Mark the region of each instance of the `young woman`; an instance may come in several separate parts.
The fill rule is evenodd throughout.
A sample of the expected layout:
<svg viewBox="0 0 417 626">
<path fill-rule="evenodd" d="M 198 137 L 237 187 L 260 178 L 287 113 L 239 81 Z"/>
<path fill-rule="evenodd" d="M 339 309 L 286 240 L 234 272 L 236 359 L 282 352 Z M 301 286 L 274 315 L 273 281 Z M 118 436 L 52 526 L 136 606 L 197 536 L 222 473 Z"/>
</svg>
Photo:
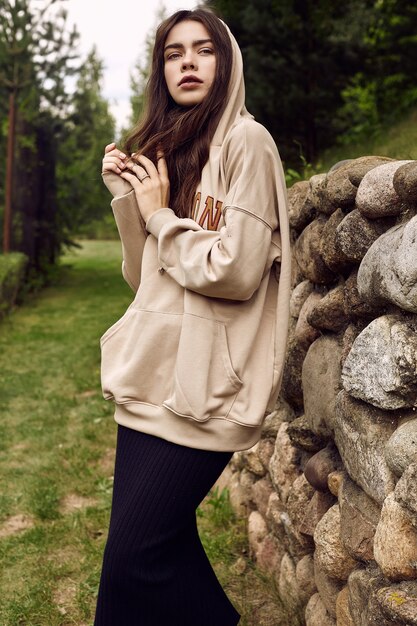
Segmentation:
<svg viewBox="0 0 417 626">
<path fill-rule="evenodd" d="M 265 411 L 273 408 L 278 392 L 286 344 L 290 282 L 290 252 L 284 178 L 279 156 L 270 134 L 245 110 L 242 62 L 239 47 L 226 25 L 207 9 L 177 12 L 161 24 L 157 31 L 145 115 L 131 134 L 122 153 L 113 143 L 106 147 L 103 162 L 103 179 L 113 195 L 112 206 L 122 242 L 122 274 L 136 294 L 125 314 L 101 337 L 103 397 L 114 401 L 118 435 L 112 512 L 97 605 L 95 626 L 235 626 L 240 617 L 217 580 L 200 541 L 196 524 L 196 509 L 236 451 L 252 447 L 260 437 Z"/>
</svg>

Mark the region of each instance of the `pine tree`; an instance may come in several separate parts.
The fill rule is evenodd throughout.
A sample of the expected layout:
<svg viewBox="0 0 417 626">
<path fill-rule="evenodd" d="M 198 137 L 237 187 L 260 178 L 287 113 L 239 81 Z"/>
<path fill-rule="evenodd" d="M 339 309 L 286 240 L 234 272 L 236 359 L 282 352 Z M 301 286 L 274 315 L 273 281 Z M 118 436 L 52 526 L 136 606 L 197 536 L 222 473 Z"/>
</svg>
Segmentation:
<svg viewBox="0 0 417 626">
<path fill-rule="evenodd" d="M 48 0 L 41 9 L 37 9 L 29 0 L 0 0 L 0 93 L 8 96 L 9 104 L 8 122 L 5 127 L 8 140 L 8 168 L 6 182 L 3 248 L 7 252 L 11 246 L 28 254 L 34 267 L 41 268 L 45 262 L 53 264 L 60 249 L 60 242 L 56 237 L 55 225 L 57 216 L 55 177 L 56 144 L 58 140 L 68 98 L 65 86 L 65 78 L 76 71 L 74 47 L 78 37 L 75 27 L 68 33 L 66 25 L 66 12 L 62 6 L 62 0 Z"/>
<path fill-rule="evenodd" d="M 103 62 L 99 57 L 94 46 L 82 65 L 70 106 L 71 112 L 65 124 L 64 136 L 59 148 L 57 176 L 58 186 L 58 198 L 61 228 L 67 239 L 83 225 L 93 220 L 102 218 L 108 208 L 108 192 L 101 179 L 101 162 L 105 146 L 115 134 L 115 121 L 109 110 L 109 105 L 102 95 Z"/>
</svg>

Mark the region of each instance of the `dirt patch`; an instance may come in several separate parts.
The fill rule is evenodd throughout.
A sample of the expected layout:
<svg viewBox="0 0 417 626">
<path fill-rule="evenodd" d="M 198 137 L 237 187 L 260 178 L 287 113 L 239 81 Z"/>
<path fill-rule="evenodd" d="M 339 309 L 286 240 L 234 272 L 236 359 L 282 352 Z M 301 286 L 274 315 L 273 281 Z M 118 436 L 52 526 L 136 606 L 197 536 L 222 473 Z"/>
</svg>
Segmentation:
<svg viewBox="0 0 417 626">
<path fill-rule="evenodd" d="M 104 473 L 107 477 L 112 476 L 114 472 L 115 454 L 115 448 L 107 448 L 98 463 L 98 467 L 100 471 Z"/>
<path fill-rule="evenodd" d="M 60 513 L 66 514 L 81 510 L 89 506 L 95 506 L 97 503 L 96 499 L 84 497 L 77 494 L 68 494 L 62 501 L 60 507 Z"/>
<path fill-rule="evenodd" d="M 67 615 L 73 608 L 75 603 L 77 588 L 75 581 L 68 579 L 63 579 L 59 581 L 58 586 L 53 593 L 53 601 L 59 612 L 63 615 Z"/>
<path fill-rule="evenodd" d="M 92 390 L 87 390 L 78 394 L 77 395 L 78 398 L 89 398 L 97 395 L 98 394 L 97 390 L 91 389 Z"/>
<path fill-rule="evenodd" d="M 21 443 L 16 444 L 10 448 L 11 452 L 15 452 L 26 451 L 29 447 L 28 443 L 23 442 L 19 442 Z"/>
<path fill-rule="evenodd" d="M 0 526 L 0 538 L 4 538 L 27 530 L 33 527 L 34 523 L 32 518 L 21 514 L 10 517 Z"/>
</svg>

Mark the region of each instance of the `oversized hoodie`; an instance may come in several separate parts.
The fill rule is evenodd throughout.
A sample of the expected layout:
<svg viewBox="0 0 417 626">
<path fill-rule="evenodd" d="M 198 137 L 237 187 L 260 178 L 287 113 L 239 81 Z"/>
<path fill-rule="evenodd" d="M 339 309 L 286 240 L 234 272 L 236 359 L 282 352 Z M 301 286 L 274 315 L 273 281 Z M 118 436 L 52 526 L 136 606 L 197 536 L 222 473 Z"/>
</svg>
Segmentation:
<svg viewBox="0 0 417 626">
<path fill-rule="evenodd" d="M 102 363 L 101 372 L 103 396 L 115 403 L 115 419 L 117 423 L 185 446 L 216 451 L 235 451 L 249 448 L 259 440 L 266 412 L 273 409 L 279 390 L 285 354 L 289 314 L 290 278 L 290 245 L 285 183 L 281 162 L 273 138 L 246 110 L 241 52 L 232 34 L 233 64 L 226 108 L 211 143 L 208 161 L 204 167 L 190 218 L 178 218 L 170 208 L 161 208 L 144 223 L 133 191 L 111 201 L 122 244 L 122 274 L 136 295 L 125 314 L 101 336 Z"/>
</svg>

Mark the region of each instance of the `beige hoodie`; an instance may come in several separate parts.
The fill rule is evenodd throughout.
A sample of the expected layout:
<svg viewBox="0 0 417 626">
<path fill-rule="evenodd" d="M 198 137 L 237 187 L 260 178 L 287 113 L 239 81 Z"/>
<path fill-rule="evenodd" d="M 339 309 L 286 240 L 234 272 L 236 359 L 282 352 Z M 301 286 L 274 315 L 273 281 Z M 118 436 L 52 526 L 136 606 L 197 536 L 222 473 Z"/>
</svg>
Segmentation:
<svg viewBox="0 0 417 626">
<path fill-rule="evenodd" d="M 234 37 L 230 34 L 233 46 L 234 59 L 227 106 L 212 141 L 209 159 L 203 170 L 191 218 L 178 218 L 170 208 L 162 208 L 151 216 L 145 225 L 140 215 L 133 191 L 111 202 L 122 243 L 124 277 L 136 294 L 126 312 L 101 338 L 103 396 L 116 402 L 115 419 L 119 424 L 187 446 L 218 451 L 231 451 L 249 448 L 259 440 L 266 410 L 272 410 L 278 393 L 284 361 L 289 317 L 290 277 L 290 248 L 285 183 L 280 159 L 273 138 L 245 109 L 242 57 Z"/>
</svg>

